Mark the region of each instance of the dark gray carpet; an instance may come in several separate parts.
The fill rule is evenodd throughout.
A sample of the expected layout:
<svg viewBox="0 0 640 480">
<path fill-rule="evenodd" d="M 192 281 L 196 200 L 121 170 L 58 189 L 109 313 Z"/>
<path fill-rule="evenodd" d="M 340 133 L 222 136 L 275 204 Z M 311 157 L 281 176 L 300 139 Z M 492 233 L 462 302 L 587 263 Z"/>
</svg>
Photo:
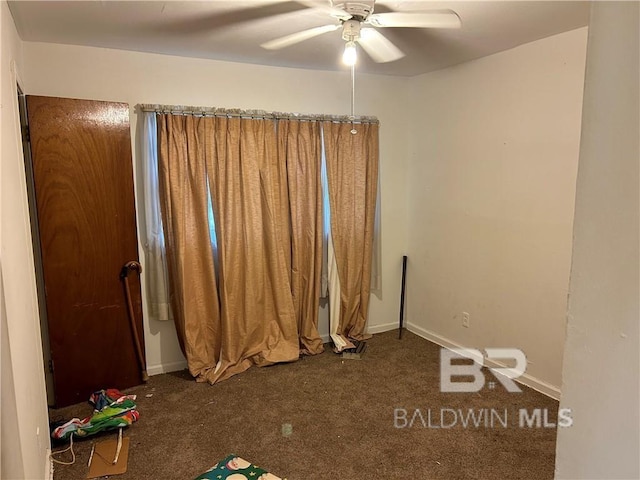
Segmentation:
<svg viewBox="0 0 640 480">
<path fill-rule="evenodd" d="M 559 403 L 523 386 L 523 393 L 508 393 L 501 385 L 475 393 L 439 393 L 439 347 L 407 331 L 399 341 L 394 331 L 373 336 L 363 360 L 344 360 L 330 351 L 292 363 L 263 368 L 255 368 L 214 386 L 195 383 L 186 371 L 155 376 L 145 385 L 126 390 L 137 395 L 141 420 L 125 431 L 130 440 L 128 473 L 112 478 L 127 479 L 192 479 L 229 454 L 234 453 L 288 480 L 330 479 L 353 480 L 363 479 L 553 479 L 556 428 L 519 428 L 517 410 L 541 408 L 549 411 L 549 421 L 555 421 Z M 493 426 L 464 428 L 459 417 L 452 428 L 425 428 L 417 417 L 412 428 L 395 428 L 393 410 L 397 408 L 407 409 L 410 417 L 419 408 L 426 422 L 428 410 L 432 412 L 431 425 L 453 422 L 453 414 L 439 415 L 442 408 L 478 412 L 482 409 L 507 410 L 507 429 L 496 419 Z M 77 460 L 74 466 L 55 465 L 54 480 L 85 479 L 91 444 L 105 435 L 75 442 Z M 92 413 L 88 403 L 50 411 L 51 419 L 83 417 Z M 283 434 L 283 424 L 291 424 L 291 435 Z"/>
</svg>

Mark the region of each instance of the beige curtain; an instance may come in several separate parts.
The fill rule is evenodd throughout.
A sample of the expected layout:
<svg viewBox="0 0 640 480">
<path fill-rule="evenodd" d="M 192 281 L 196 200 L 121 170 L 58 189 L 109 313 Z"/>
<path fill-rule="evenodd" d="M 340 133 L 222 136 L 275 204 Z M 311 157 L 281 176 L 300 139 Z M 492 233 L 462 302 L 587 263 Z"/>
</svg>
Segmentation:
<svg viewBox="0 0 640 480">
<path fill-rule="evenodd" d="M 239 118 L 211 118 L 215 125 L 210 155 L 206 156 L 209 182 L 212 194 L 218 239 L 220 291 L 222 326 L 221 334 L 223 347 L 217 372 L 209 381 L 215 381 L 243 371 L 252 365 L 261 365 L 297 360 L 299 356 L 298 328 L 291 286 L 291 264 L 289 207 L 287 193 L 287 171 L 279 156 L 274 120 L 263 120 Z"/>
<path fill-rule="evenodd" d="M 278 141 L 280 165 L 286 165 L 287 182 L 281 185 L 288 185 L 289 209 L 291 218 L 290 271 L 291 290 L 299 335 L 301 352 L 311 354 L 321 353 L 324 349 L 322 341 L 318 332 L 318 320 L 322 262 L 322 199 L 321 176 L 321 144 L 319 124 L 314 121 L 281 120 L 278 123 Z"/>
<path fill-rule="evenodd" d="M 378 125 L 366 123 L 356 125 L 357 134 L 350 133 L 353 127 L 350 123 L 323 122 L 324 142 L 328 181 L 331 213 L 331 233 L 340 286 L 340 319 L 337 333 L 345 337 L 360 340 L 368 337 L 365 332 L 368 314 L 371 277 L 372 252 L 378 177 Z"/>
<path fill-rule="evenodd" d="M 208 226 L 207 204 L 206 159 L 211 153 L 212 119 L 187 116 L 159 115 L 157 119 L 158 137 L 158 168 L 161 206 L 166 247 L 172 310 L 181 347 L 186 358 L 190 372 L 198 381 L 205 381 L 213 372 L 221 352 L 221 335 L 220 312 L 213 263 L 213 255 Z"/>
<path fill-rule="evenodd" d="M 241 372 L 253 365 L 261 366 L 297 360 L 300 353 L 317 354 L 324 350 L 318 331 L 318 306 L 321 288 L 323 207 L 321 173 L 322 140 L 318 121 L 261 119 L 161 114 L 157 116 L 159 181 L 170 284 L 171 305 L 179 339 L 191 372 L 198 381 L 216 382 Z M 367 317 L 378 164 L 377 125 L 360 125 L 356 136 L 350 133 L 351 124 L 324 124 L 327 173 L 330 194 L 332 238 L 339 275 L 335 283 L 340 291 L 340 335 L 363 339 Z M 217 277 L 208 217 L 209 195 L 213 206 L 217 241 Z"/>
</svg>

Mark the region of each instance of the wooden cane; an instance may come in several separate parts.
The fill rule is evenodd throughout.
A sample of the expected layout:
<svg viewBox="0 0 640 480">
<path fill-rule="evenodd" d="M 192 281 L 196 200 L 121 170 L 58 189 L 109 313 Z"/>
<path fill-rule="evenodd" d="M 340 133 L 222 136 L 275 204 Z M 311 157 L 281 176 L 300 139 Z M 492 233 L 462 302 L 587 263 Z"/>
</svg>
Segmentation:
<svg viewBox="0 0 640 480">
<path fill-rule="evenodd" d="M 143 354 L 139 336 L 136 324 L 136 320 L 131 300 L 131 294 L 128 279 L 128 274 L 130 270 L 136 270 L 140 276 L 142 269 L 141 264 L 135 261 L 130 261 L 123 266 L 119 277 L 122 279 L 124 284 L 128 310 L 128 314 L 138 360 L 141 372 L 142 381 L 146 383 L 149 377 L 146 370 L 146 366 Z"/>
</svg>

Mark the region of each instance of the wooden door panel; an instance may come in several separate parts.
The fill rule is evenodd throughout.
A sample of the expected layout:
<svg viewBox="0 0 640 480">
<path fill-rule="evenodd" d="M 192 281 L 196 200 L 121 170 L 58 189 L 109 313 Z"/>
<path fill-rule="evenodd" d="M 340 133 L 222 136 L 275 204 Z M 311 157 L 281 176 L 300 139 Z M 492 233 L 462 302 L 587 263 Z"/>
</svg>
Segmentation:
<svg viewBox="0 0 640 480">
<path fill-rule="evenodd" d="M 135 353 L 123 287 L 119 275 L 122 267 L 127 261 L 138 260 L 128 105 L 119 103 L 27 96 L 27 103 L 37 208 L 43 264 L 47 311 L 57 407 L 86 400 L 93 390 L 110 387 L 126 388 L 141 383 L 140 369 Z M 138 331 L 142 335 L 142 312 L 139 280 L 133 274 L 129 278 Z"/>
</svg>

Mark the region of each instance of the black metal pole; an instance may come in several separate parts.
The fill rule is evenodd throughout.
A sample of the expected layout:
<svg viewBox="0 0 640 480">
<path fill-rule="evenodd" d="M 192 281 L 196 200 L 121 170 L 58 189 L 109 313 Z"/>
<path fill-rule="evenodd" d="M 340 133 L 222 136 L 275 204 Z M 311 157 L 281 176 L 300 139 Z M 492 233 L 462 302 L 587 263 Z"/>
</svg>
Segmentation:
<svg viewBox="0 0 640 480">
<path fill-rule="evenodd" d="M 399 339 L 403 338 L 402 337 L 403 326 L 404 312 L 404 306 L 405 290 L 406 278 L 407 256 L 405 255 L 403 256 L 402 271 L 401 293 L 400 302 L 399 327 Z"/>
</svg>

